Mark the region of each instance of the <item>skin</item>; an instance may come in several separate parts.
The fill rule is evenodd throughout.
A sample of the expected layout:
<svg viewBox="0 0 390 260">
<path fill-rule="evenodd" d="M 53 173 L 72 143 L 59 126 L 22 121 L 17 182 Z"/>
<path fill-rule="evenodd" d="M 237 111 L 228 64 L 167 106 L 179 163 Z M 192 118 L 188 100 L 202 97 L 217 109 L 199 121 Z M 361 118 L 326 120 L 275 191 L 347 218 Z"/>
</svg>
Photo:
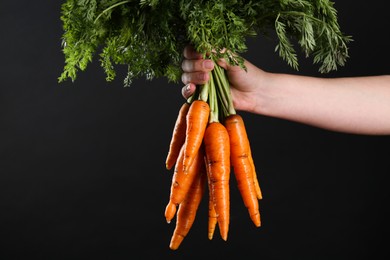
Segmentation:
<svg viewBox="0 0 390 260">
<path fill-rule="evenodd" d="M 330 78 L 324 78 L 267 72 L 246 61 L 247 72 L 236 66 L 229 66 L 222 59 L 218 64 L 227 70 L 235 109 L 261 115 L 275 117 L 298 122 L 334 131 L 356 134 L 377 135 L 390 135 L 390 75 Z M 214 65 L 211 61 L 202 59 L 201 55 L 195 52 L 191 46 L 187 46 L 184 51 L 182 82 L 187 85 L 182 89 L 183 97 L 187 98 L 192 95 L 196 85 L 203 84 L 209 80 L 208 72 L 212 70 Z"/>
</svg>

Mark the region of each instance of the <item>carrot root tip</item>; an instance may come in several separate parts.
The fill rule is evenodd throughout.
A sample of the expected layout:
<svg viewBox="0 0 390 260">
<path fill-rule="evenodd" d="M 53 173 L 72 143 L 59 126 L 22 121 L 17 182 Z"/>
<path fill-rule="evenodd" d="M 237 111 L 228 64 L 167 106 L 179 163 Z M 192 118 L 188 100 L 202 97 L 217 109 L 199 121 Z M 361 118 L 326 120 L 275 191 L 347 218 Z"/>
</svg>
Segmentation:
<svg viewBox="0 0 390 260">
<path fill-rule="evenodd" d="M 255 214 L 251 216 L 252 221 L 255 225 L 256 227 L 260 227 L 261 225 L 260 214 Z"/>
<path fill-rule="evenodd" d="M 181 244 L 184 239 L 184 236 L 180 235 L 174 235 L 171 240 L 170 245 L 170 249 L 175 250 L 177 250 Z"/>
<path fill-rule="evenodd" d="M 177 209 L 175 204 L 171 202 L 170 201 L 166 207 L 165 213 L 165 217 L 167 222 L 170 223 L 170 222 L 176 213 L 176 211 Z"/>
</svg>

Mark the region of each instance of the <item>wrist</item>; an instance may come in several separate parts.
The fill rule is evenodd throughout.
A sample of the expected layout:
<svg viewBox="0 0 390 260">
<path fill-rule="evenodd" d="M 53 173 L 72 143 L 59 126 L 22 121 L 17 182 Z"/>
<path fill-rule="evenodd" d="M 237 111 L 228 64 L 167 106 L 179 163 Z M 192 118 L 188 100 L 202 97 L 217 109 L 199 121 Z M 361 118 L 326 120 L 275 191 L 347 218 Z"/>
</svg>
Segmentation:
<svg viewBox="0 0 390 260">
<path fill-rule="evenodd" d="M 254 75 L 251 76 L 252 80 L 251 83 L 252 85 L 251 90 L 248 94 L 247 101 L 248 99 L 246 110 L 248 112 L 257 114 L 268 115 L 270 112 L 271 106 L 273 102 L 272 101 L 275 97 L 275 93 L 273 93 L 277 84 L 274 83 L 276 79 L 274 74 L 269 72 L 264 71 L 258 68 L 256 68 L 250 72 Z"/>
</svg>

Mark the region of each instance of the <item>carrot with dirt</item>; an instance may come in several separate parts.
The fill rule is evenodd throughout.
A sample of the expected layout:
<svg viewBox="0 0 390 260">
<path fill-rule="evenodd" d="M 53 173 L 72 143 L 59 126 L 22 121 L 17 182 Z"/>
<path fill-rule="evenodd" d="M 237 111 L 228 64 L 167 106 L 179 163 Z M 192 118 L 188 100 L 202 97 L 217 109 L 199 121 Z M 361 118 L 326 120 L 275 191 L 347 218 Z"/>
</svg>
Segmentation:
<svg viewBox="0 0 390 260">
<path fill-rule="evenodd" d="M 209 120 L 210 109 L 209 105 L 206 101 L 199 99 L 192 101 L 186 119 L 186 136 L 184 145 L 184 149 L 183 170 L 187 171 L 193 162 L 195 158 L 202 143 L 205 130 Z"/>
<path fill-rule="evenodd" d="M 180 203 L 177 213 L 176 222 L 176 226 L 170 242 L 170 249 L 174 250 L 178 249 L 184 239 L 187 235 L 191 228 L 195 220 L 197 211 L 203 196 L 206 186 L 207 176 L 205 168 L 204 160 L 203 160 L 199 171 L 195 172 L 195 177 L 185 198 L 182 203 Z"/>
<path fill-rule="evenodd" d="M 254 177 L 254 169 L 250 157 L 250 146 L 249 141 L 243 120 L 241 116 L 237 114 L 231 114 L 225 118 L 224 124 L 228 132 L 230 141 L 231 153 L 231 160 L 239 191 L 243 200 L 244 204 L 247 208 L 253 223 L 258 227 L 261 225 L 260 217 L 259 206 Z"/>
<path fill-rule="evenodd" d="M 204 154 L 202 150 L 203 149 L 199 149 L 194 158 L 194 162 L 189 169 L 185 173 L 183 170 L 184 148 L 183 144 L 178 159 L 176 163 L 171 185 L 169 202 L 168 203 L 165 210 L 165 217 L 167 222 L 170 223 L 176 212 L 179 205 L 185 198 L 196 175 L 196 172 L 198 172 L 204 163 Z"/>
<path fill-rule="evenodd" d="M 178 113 L 177 117 L 172 134 L 171 140 L 170 142 L 168 154 L 166 160 L 166 169 L 170 170 L 174 165 L 177 159 L 180 152 L 180 150 L 185 141 L 186 131 L 186 118 L 190 105 L 190 104 L 186 102 L 184 103 L 183 103 Z"/>
</svg>

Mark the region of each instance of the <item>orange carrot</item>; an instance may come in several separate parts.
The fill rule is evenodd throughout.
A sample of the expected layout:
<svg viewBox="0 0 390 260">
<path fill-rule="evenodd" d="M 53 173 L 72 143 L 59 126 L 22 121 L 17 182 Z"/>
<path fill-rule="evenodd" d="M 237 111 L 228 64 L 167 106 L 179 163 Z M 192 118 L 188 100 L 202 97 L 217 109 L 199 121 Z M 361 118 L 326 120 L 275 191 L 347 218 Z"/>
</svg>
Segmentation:
<svg viewBox="0 0 390 260">
<path fill-rule="evenodd" d="M 187 173 L 183 171 L 184 146 L 182 146 L 175 168 L 174 174 L 172 178 L 171 188 L 170 193 L 170 198 L 165 211 L 165 218 L 169 224 L 176 213 L 177 207 L 185 198 L 196 175 L 200 168 L 204 162 L 204 154 L 203 149 L 199 149 L 194 159 L 194 162 L 188 170 Z"/>
<path fill-rule="evenodd" d="M 215 229 L 218 221 L 217 219 L 218 217 L 215 209 L 213 197 L 209 196 L 209 204 L 208 225 L 208 236 L 209 240 L 212 240 L 214 235 Z"/>
<path fill-rule="evenodd" d="M 205 153 L 208 166 L 206 168 L 210 177 L 212 197 L 217 217 L 220 234 L 223 240 L 227 240 L 230 218 L 230 189 L 229 185 L 230 177 L 230 150 L 229 137 L 225 126 L 219 122 L 210 122 L 207 127 L 204 136 Z"/>
<path fill-rule="evenodd" d="M 186 137 L 184 145 L 184 149 L 183 170 L 186 171 L 191 165 L 201 145 L 206 127 L 207 126 L 210 112 L 210 108 L 208 103 L 202 100 L 196 100 L 191 103 L 189 110 L 187 114 L 186 122 L 187 126 L 186 131 Z"/>
<path fill-rule="evenodd" d="M 253 179 L 255 187 L 256 195 L 257 193 L 257 197 L 260 201 L 262 198 L 262 192 L 259 184 L 257 175 L 256 170 L 256 169 L 253 158 L 251 149 L 249 147 L 249 158 L 252 166 L 253 174 Z"/>
<path fill-rule="evenodd" d="M 176 220 L 176 226 L 170 242 L 170 248 L 175 251 L 180 245 L 190 230 L 194 222 L 198 208 L 204 193 L 207 177 L 204 160 L 199 170 L 195 174 L 195 178 L 183 202 L 179 204 Z"/>
<path fill-rule="evenodd" d="M 168 154 L 166 160 L 166 169 L 170 170 L 174 165 L 178 157 L 181 148 L 184 143 L 185 139 L 186 131 L 186 116 L 188 112 L 190 106 L 189 103 L 185 102 L 181 107 L 177 116 L 177 117 L 172 134 Z"/>
<path fill-rule="evenodd" d="M 253 176 L 253 167 L 249 157 L 250 151 L 249 142 L 244 123 L 241 116 L 237 114 L 232 114 L 225 118 L 225 122 L 224 123 L 229 135 L 231 150 L 230 148 L 231 156 L 231 161 L 239 190 L 242 198 L 251 218 L 253 223 L 258 227 L 261 225 L 259 207 Z"/>
<path fill-rule="evenodd" d="M 212 240 L 215 230 L 217 222 L 217 216 L 214 205 L 214 201 L 212 191 L 212 184 L 209 173 L 210 172 L 209 167 L 209 163 L 208 165 L 207 160 L 206 158 L 205 163 L 207 175 L 207 180 L 209 193 L 208 210 L 208 236 L 209 240 Z"/>
</svg>

